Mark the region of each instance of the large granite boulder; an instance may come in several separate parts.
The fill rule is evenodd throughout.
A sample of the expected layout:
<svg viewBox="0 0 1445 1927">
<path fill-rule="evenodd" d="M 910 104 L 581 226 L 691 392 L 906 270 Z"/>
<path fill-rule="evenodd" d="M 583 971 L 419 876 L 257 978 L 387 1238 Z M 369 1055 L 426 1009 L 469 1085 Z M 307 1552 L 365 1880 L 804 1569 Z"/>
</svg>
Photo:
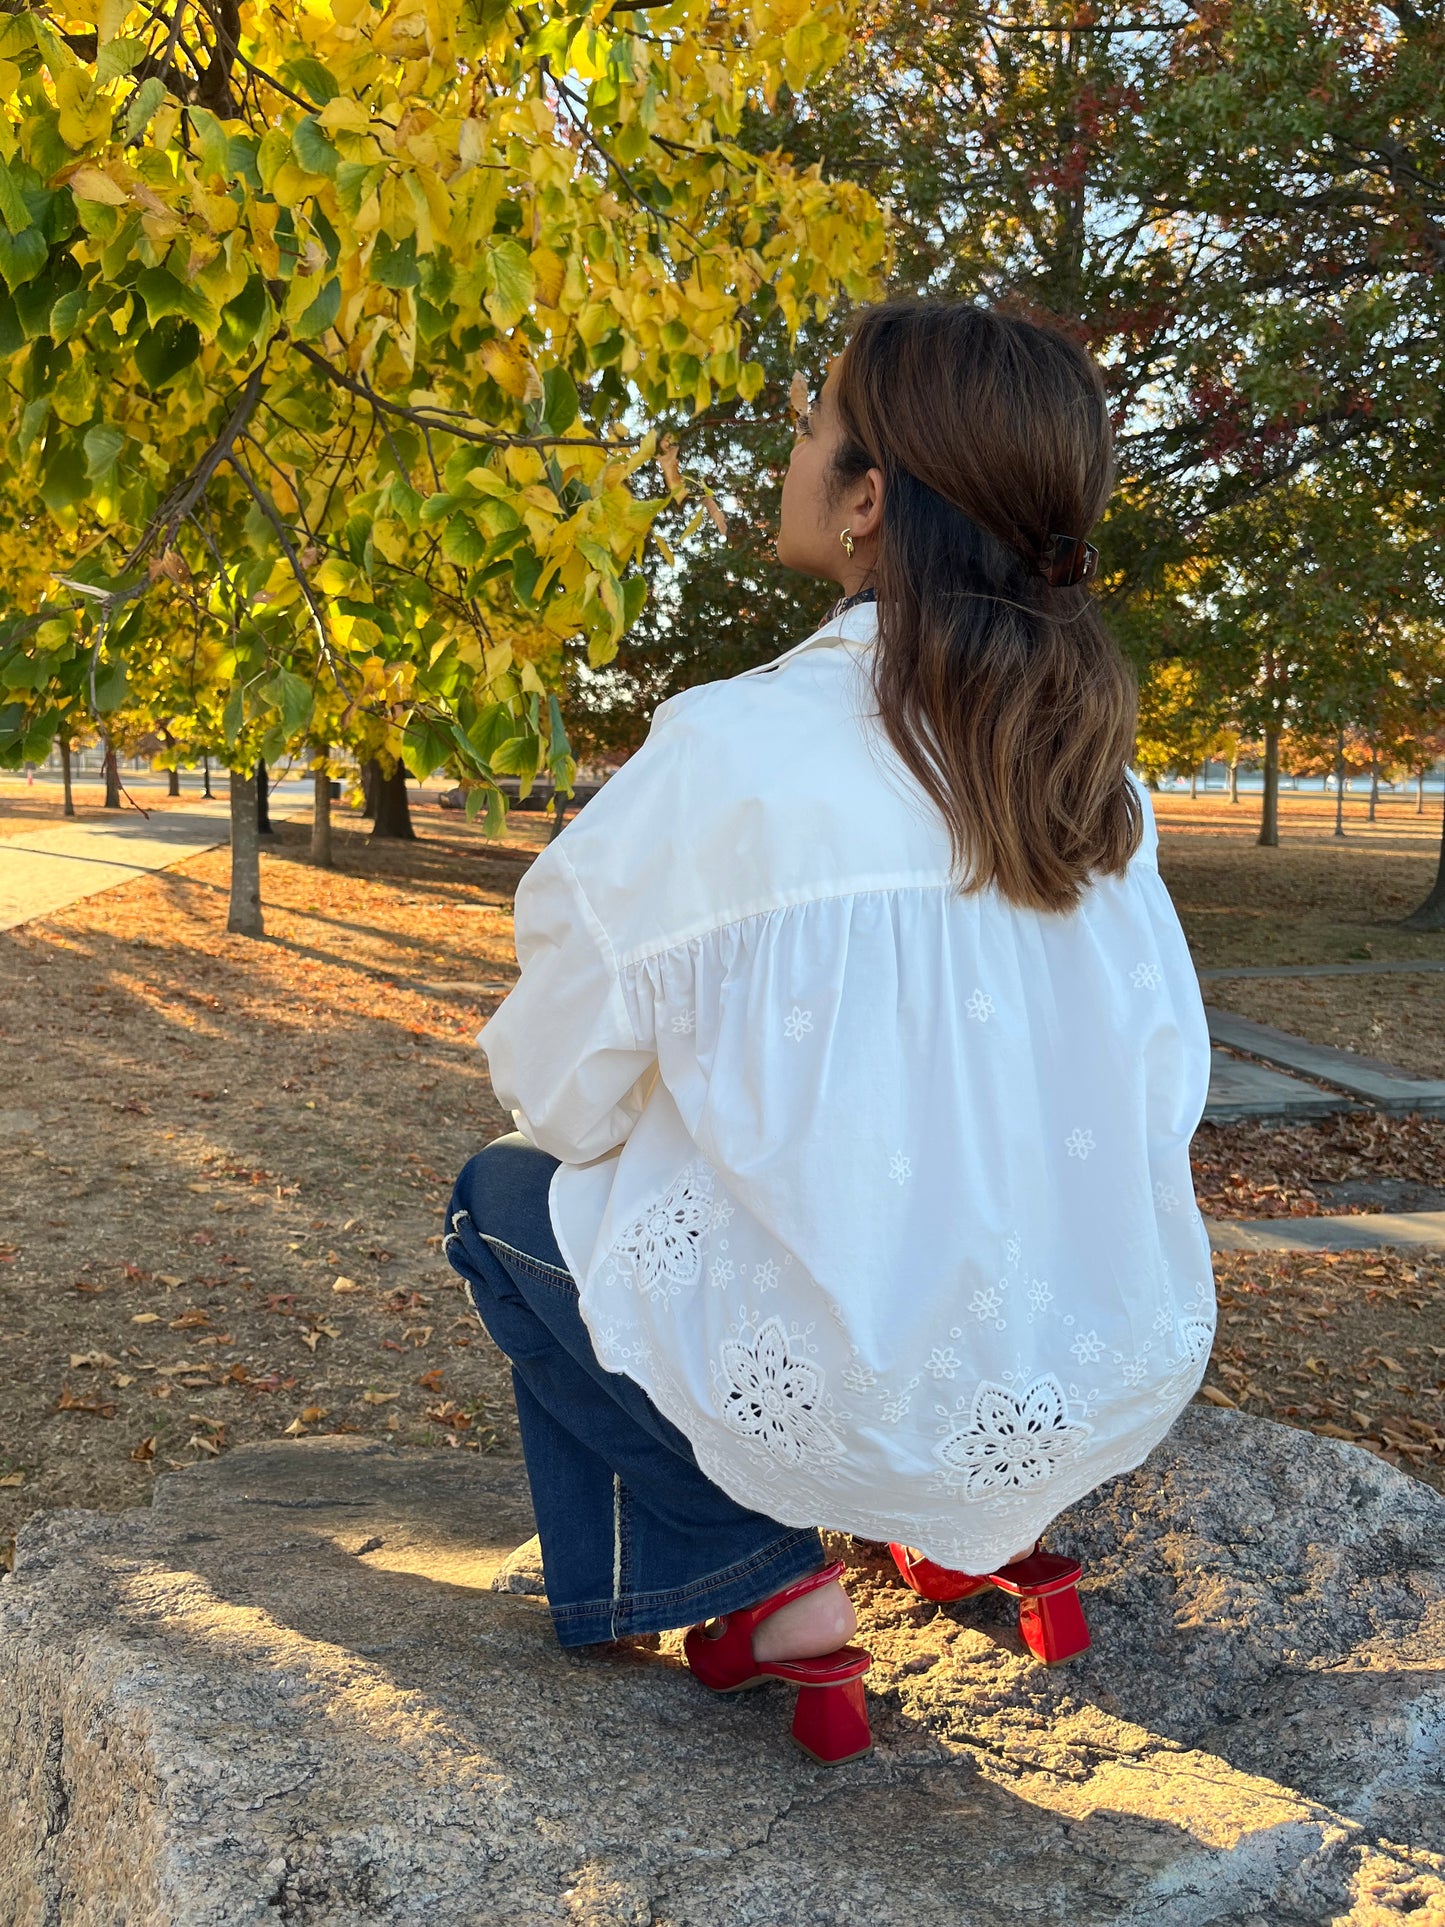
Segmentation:
<svg viewBox="0 0 1445 1927">
<path fill-rule="evenodd" d="M 184 1927 L 634 1923 L 655 1927 L 1023 1927 L 1023 1923 L 1401 1927 L 1445 1924 L 1445 1499 L 1357 1449 L 1241 1415 L 1195 1406 L 1149 1463 L 1076 1507 L 1050 1538 L 1084 1558 L 1094 1650 L 1052 1672 L 1025 1659 L 1001 1596 L 938 1610 L 901 1589 L 879 1547 L 848 1547 L 872 1670 L 873 1755 L 829 1773 L 789 1746 L 783 1688 L 715 1702 L 680 1668 L 677 1638 L 580 1656 L 561 1653 L 537 1599 L 491 1585 L 504 1555 L 532 1530 L 517 1464 L 332 1438 L 256 1446 L 158 1480 L 151 1509 L 37 1514 L 21 1529 L 15 1573 L 0 1585 L 0 1921 L 14 1927 Z"/>
</svg>

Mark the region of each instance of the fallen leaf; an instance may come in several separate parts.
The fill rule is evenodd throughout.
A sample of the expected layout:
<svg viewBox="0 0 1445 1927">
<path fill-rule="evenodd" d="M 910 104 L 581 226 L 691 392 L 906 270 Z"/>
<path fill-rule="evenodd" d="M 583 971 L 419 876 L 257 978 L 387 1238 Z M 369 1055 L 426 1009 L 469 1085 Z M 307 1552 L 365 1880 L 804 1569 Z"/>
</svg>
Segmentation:
<svg viewBox="0 0 1445 1927">
<path fill-rule="evenodd" d="M 314 1353 L 319 1342 L 320 1333 L 313 1329 L 300 1333 L 301 1341 Z"/>
<path fill-rule="evenodd" d="M 183 1282 L 181 1276 L 165 1274 L 156 1274 L 156 1281 L 169 1288 L 178 1288 Z"/>
<path fill-rule="evenodd" d="M 187 1442 L 191 1446 L 199 1448 L 210 1454 L 218 1456 L 222 1448 L 210 1438 L 197 1433 L 191 1435 Z"/>
<path fill-rule="evenodd" d="M 0 1487 L 18 1487 L 23 1485 L 25 1476 L 22 1472 L 16 1472 L 0 1477 Z"/>
<path fill-rule="evenodd" d="M 348 1293 L 357 1291 L 361 1289 L 356 1281 L 344 1275 L 340 1275 L 335 1280 L 332 1287 L 334 1293 Z"/>
<path fill-rule="evenodd" d="M 293 1420 L 291 1424 L 284 1428 L 283 1436 L 297 1436 L 304 1435 L 307 1429 L 299 1418 Z"/>
<path fill-rule="evenodd" d="M 1212 1404 L 1219 1407 L 1229 1409 L 1238 1409 L 1234 1400 L 1220 1389 L 1210 1385 L 1202 1385 L 1199 1395 Z"/>
<path fill-rule="evenodd" d="M 120 1373 L 112 1381 L 112 1388 L 121 1390 L 135 1382 L 134 1374 Z"/>
<path fill-rule="evenodd" d="M 133 1461 L 144 1462 L 153 1459 L 157 1442 L 158 1435 L 151 1435 L 138 1442 L 129 1455 Z"/>
<path fill-rule="evenodd" d="M 87 1353 L 69 1353 L 69 1361 L 71 1368 L 88 1367 L 117 1369 L 122 1364 L 120 1360 L 103 1351 L 94 1351 Z"/>
<path fill-rule="evenodd" d="M 412 1339 L 417 1347 L 425 1346 L 429 1341 L 434 1329 L 431 1325 L 408 1328 L 403 1333 L 403 1339 Z"/>
<path fill-rule="evenodd" d="M 443 1370 L 440 1366 L 431 1369 L 416 1379 L 415 1383 L 419 1386 L 430 1391 L 436 1391 L 440 1390 L 443 1377 Z"/>
<path fill-rule="evenodd" d="M 399 1398 L 400 1392 L 380 1392 L 368 1390 L 363 1393 L 363 1402 L 372 1405 L 382 1405 Z"/>
<path fill-rule="evenodd" d="M 160 1321 L 160 1316 L 152 1311 L 133 1315 L 130 1322 L 142 1325 Z"/>
<path fill-rule="evenodd" d="M 169 1322 L 169 1329 L 175 1330 L 196 1328 L 210 1325 L 209 1314 L 200 1308 L 193 1307 Z"/>
<path fill-rule="evenodd" d="M 304 1409 L 300 1416 L 303 1423 L 308 1424 L 315 1424 L 320 1422 L 329 1415 L 328 1409 L 317 1406 L 311 1406 Z"/>
<path fill-rule="evenodd" d="M 78 1398 L 72 1395 L 68 1387 L 64 1387 L 56 1400 L 55 1411 L 73 1410 L 107 1418 L 114 1418 L 117 1408 L 114 1402 L 104 1401 L 98 1397 Z"/>
</svg>

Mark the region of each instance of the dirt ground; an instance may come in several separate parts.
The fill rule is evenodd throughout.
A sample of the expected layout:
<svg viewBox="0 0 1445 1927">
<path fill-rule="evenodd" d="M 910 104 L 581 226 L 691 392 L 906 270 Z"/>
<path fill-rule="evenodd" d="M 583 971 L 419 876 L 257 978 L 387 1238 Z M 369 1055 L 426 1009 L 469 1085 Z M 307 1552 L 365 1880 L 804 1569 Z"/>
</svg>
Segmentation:
<svg viewBox="0 0 1445 1927">
<path fill-rule="evenodd" d="M 501 844 L 430 803 L 417 810 L 418 843 L 371 845 L 355 818 L 338 815 L 335 872 L 310 867 L 304 823 L 284 822 L 262 862 L 268 938 L 259 944 L 226 935 L 227 852 L 216 850 L 0 936 L 0 1359 L 0 1561 L 29 1512 L 75 1504 L 111 1509 L 145 1502 L 152 1474 L 260 1438 L 340 1431 L 392 1434 L 399 1443 L 507 1453 L 518 1450 L 507 1373 L 439 1252 L 442 1210 L 455 1173 L 470 1153 L 506 1127 L 472 1038 L 513 977 L 510 898 L 547 825 L 520 813 Z M 1209 1395 L 1362 1442 L 1442 1485 L 1440 1305 L 1445 1255 L 1389 1252 L 1337 1258 L 1232 1256 L 1217 1260 L 1222 1315 Z M 1252 810 L 1159 797 L 1162 866 L 1200 962 L 1331 960 L 1372 944 L 1376 955 L 1445 955 L 1445 937 L 1409 938 L 1387 926 L 1429 888 L 1438 824 L 1391 816 L 1372 844 L 1354 823 L 1343 847 L 1286 811 L 1282 848 L 1254 849 Z M 1287 1130 L 1206 1127 L 1195 1144 L 1200 1204 L 1224 1216 L 1304 1215 L 1340 1207 L 1339 1186 L 1380 1181 L 1445 1190 L 1445 1120 L 1351 1118 Z M 9 785 L 0 786 L 0 826 L 59 818 L 58 807 Z M 1258 1013 L 1295 1029 L 1298 983 L 1286 979 Z"/>
<path fill-rule="evenodd" d="M 1333 838 L 1333 802 L 1283 792 L 1278 848 L 1257 845 L 1259 799 L 1246 797 L 1235 807 L 1219 796 L 1191 804 L 1187 796 L 1164 793 L 1152 798 L 1160 833 L 1160 866 L 1199 967 L 1392 960 L 1445 960 L 1445 934 L 1400 931 L 1398 922 L 1427 895 L 1437 868 L 1441 834 L 1441 799 L 1427 795 L 1425 813 L 1417 816 L 1413 798 L 1382 798 L 1375 825 L 1367 823 L 1363 799 L 1347 798 L 1344 839 Z M 1424 1076 L 1445 1077 L 1445 976 L 1421 973 L 1364 977 L 1213 980 L 1203 986 L 1207 1003 L 1326 1044 L 1385 1059 Z"/>
<path fill-rule="evenodd" d="M 0 936 L 0 1022 L 6 1074 L 0 1120 L 0 1543 L 32 1509 L 75 1503 L 110 1508 L 144 1502 L 151 1473 L 254 1438 L 322 1430 L 391 1431 L 402 1443 L 513 1450 L 514 1428 L 507 1374 L 439 1251 L 443 1205 L 462 1162 L 509 1123 L 493 1101 L 473 1036 L 513 975 L 510 898 L 545 829 L 523 814 L 502 845 L 429 806 L 418 843 L 372 846 L 359 828 L 338 825 L 335 872 L 310 867 L 305 826 L 285 822 L 262 863 L 268 939 L 260 945 L 225 934 L 228 853 L 218 849 Z"/>
</svg>

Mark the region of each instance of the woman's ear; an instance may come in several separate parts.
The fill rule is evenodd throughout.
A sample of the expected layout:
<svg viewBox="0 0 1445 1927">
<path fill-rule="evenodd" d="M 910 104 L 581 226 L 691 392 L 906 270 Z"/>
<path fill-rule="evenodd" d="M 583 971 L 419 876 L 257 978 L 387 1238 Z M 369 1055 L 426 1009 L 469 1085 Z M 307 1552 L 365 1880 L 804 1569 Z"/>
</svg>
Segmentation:
<svg viewBox="0 0 1445 1927">
<path fill-rule="evenodd" d="M 848 525 L 855 541 L 863 541 L 876 534 L 881 526 L 884 491 L 884 475 L 881 469 L 875 467 L 867 470 L 850 493 L 847 501 L 848 511 Z"/>
</svg>

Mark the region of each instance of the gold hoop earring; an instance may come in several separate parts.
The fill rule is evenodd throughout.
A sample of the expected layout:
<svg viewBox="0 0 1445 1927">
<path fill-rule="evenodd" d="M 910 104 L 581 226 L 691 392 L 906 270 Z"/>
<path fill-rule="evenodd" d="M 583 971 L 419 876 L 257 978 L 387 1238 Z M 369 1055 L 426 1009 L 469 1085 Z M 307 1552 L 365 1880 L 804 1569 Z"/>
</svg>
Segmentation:
<svg viewBox="0 0 1445 1927">
<path fill-rule="evenodd" d="M 849 558 L 854 554 L 855 544 L 848 528 L 845 527 L 841 532 L 839 538 Z"/>
</svg>

